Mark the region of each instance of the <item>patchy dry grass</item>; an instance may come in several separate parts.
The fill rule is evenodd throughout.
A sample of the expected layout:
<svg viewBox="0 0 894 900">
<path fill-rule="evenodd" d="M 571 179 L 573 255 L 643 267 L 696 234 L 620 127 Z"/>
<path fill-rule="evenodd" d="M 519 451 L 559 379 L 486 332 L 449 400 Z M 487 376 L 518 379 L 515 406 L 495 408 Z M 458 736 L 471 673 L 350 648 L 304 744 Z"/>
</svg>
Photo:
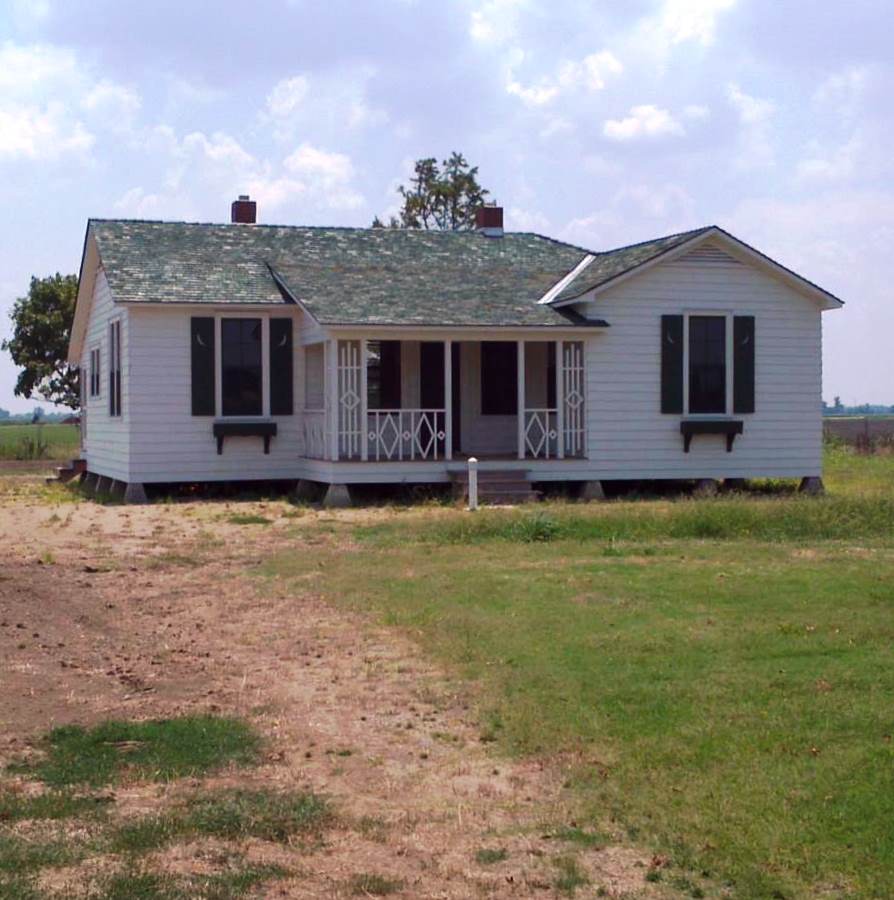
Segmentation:
<svg viewBox="0 0 894 900">
<path fill-rule="evenodd" d="M 334 819 L 327 801 L 311 792 L 206 788 L 193 782 L 188 789 L 149 817 L 121 818 L 114 796 L 88 792 L 74 793 L 54 786 L 86 783 L 94 786 L 122 780 L 125 772 L 129 781 L 164 780 L 206 773 L 231 762 L 246 764 L 257 761 L 258 740 L 251 730 L 235 719 L 192 718 L 135 723 L 113 722 L 92 729 L 58 728 L 47 737 L 48 756 L 32 766 L 18 765 L 16 769 L 52 786 L 37 792 L 19 781 L 0 787 L 0 895 L 4 898 L 61 898 L 70 896 L 71 885 L 53 888 L 53 873 L 72 872 L 81 895 L 104 900 L 139 898 L 174 900 L 198 897 L 228 900 L 253 891 L 261 884 L 290 874 L 282 866 L 244 861 L 239 849 L 247 839 L 311 849 Z M 168 872 L 149 861 L 150 854 L 174 844 L 211 838 L 231 849 L 217 854 L 216 871 Z M 77 870 L 89 860 L 105 860 L 105 865 Z"/>
<path fill-rule="evenodd" d="M 894 629 L 894 459 L 833 452 L 826 467 L 830 496 L 818 499 L 779 495 L 698 501 L 623 502 L 583 507 L 557 504 L 521 511 L 410 513 L 370 526 L 342 526 L 340 541 L 357 540 L 354 554 L 323 546 L 312 552 L 282 554 L 260 568 L 356 609 L 374 611 L 385 623 L 406 630 L 432 654 L 470 680 L 478 691 L 482 737 L 512 753 L 570 759 L 568 787 L 580 802 L 580 840 L 620 826 L 634 842 L 658 848 L 678 869 L 676 889 L 697 896 L 703 872 L 718 879 L 737 897 L 885 896 L 894 893 L 894 834 L 890 827 L 894 777 Z M 559 874 L 556 889 L 574 891 L 576 875 L 568 868 Z"/>
</svg>

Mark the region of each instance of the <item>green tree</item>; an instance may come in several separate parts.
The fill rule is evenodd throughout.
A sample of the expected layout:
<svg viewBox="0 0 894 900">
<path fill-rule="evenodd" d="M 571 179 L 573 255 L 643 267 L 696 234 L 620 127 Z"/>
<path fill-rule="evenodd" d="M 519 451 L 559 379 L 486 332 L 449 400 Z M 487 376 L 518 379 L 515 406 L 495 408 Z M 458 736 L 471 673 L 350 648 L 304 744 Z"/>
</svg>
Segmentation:
<svg viewBox="0 0 894 900">
<path fill-rule="evenodd" d="M 454 152 L 439 165 L 435 158 L 417 159 L 409 185 L 402 185 L 397 189 L 403 200 L 403 204 L 399 217 L 392 217 L 387 227 L 397 228 L 420 228 L 430 230 L 469 230 L 475 227 L 475 210 L 482 205 L 489 192 L 478 183 L 478 167 L 470 165 L 461 153 Z M 372 227 L 386 227 L 377 216 Z"/>
<path fill-rule="evenodd" d="M 80 406 L 77 373 L 66 361 L 68 344 L 73 321 L 78 284 L 77 276 L 58 274 L 44 278 L 32 277 L 27 296 L 17 298 L 10 314 L 13 325 L 13 336 L 1 343 L 0 349 L 9 352 L 15 364 L 21 368 L 14 390 L 15 395 L 27 398 L 37 396 L 49 402 L 76 409 Z"/>
</svg>

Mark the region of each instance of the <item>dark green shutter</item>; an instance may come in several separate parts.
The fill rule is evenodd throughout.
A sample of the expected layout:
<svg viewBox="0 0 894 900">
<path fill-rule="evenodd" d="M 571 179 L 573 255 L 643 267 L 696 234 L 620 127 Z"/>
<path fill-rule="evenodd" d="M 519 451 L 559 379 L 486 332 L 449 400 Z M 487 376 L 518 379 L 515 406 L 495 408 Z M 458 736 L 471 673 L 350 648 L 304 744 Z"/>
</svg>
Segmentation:
<svg viewBox="0 0 894 900">
<path fill-rule="evenodd" d="M 755 318 L 751 316 L 735 316 L 733 334 L 734 349 L 733 354 L 733 379 L 734 413 L 753 413 L 755 409 Z"/>
<path fill-rule="evenodd" d="M 662 315 L 661 320 L 661 412 L 668 414 L 681 414 L 683 410 L 683 315 Z"/>
<path fill-rule="evenodd" d="M 293 415 L 293 361 L 292 320 L 288 318 L 271 318 L 269 331 L 270 347 L 269 361 L 270 393 L 270 415 Z"/>
<path fill-rule="evenodd" d="M 215 412 L 215 330 L 213 317 L 191 317 L 191 382 L 192 416 L 213 416 Z"/>
</svg>

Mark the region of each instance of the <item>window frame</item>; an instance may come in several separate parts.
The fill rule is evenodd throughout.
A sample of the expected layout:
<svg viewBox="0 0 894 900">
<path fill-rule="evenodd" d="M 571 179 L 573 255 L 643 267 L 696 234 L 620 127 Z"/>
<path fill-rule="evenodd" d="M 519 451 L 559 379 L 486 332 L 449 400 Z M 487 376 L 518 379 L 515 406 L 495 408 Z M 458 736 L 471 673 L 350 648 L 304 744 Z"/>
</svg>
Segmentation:
<svg viewBox="0 0 894 900">
<path fill-rule="evenodd" d="M 121 418 L 123 414 L 122 365 L 122 337 L 121 318 L 117 317 L 110 320 L 108 326 L 109 351 L 108 356 L 109 399 L 108 414 L 110 418 Z"/>
<path fill-rule="evenodd" d="M 256 310 L 216 312 L 212 313 L 214 320 L 215 362 L 215 419 L 231 421 L 262 421 L 271 419 L 270 410 L 270 388 L 269 327 L 270 313 Z M 256 415 L 234 414 L 223 415 L 223 360 L 222 319 L 261 319 L 261 358 L 262 402 L 261 413 Z"/>
<path fill-rule="evenodd" d="M 95 399 L 101 397 L 101 349 L 100 345 L 96 345 L 89 350 L 89 369 L 88 390 L 87 395 L 88 399 Z"/>
<path fill-rule="evenodd" d="M 739 312 L 735 313 L 724 310 L 708 309 L 688 309 L 683 311 L 683 416 L 691 418 L 700 419 L 724 417 L 733 417 L 733 365 L 734 361 L 733 332 L 735 315 L 751 315 L 751 313 Z M 690 412 L 690 321 L 691 317 L 710 317 L 725 319 L 724 350 L 724 408 L 722 412 L 699 413 Z"/>
<path fill-rule="evenodd" d="M 221 315 L 215 317 L 215 338 L 217 352 L 215 362 L 216 370 L 216 404 L 217 416 L 223 419 L 234 420 L 238 419 L 255 420 L 262 418 L 269 418 L 270 403 L 269 390 L 269 318 L 257 314 L 249 315 Z M 257 321 L 260 326 L 260 378 L 261 382 L 260 413 L 236 413 L 224 411 L 224 352 L 223 335 L 224 321 Z"/>
</svg>

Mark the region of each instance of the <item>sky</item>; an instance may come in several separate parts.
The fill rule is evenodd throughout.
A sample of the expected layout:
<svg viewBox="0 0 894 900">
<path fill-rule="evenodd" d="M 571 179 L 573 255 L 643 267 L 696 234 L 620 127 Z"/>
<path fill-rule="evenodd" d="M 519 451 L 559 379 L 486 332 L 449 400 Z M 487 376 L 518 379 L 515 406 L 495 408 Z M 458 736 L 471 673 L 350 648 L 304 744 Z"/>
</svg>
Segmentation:
<svg viewBox="0 0 894 900">
<path fill-rule="evenodd" d="M 407 180 L 414 159 L 460 151 L 479 168 L 480 181 L 506 211 L 506 229 L 536 231 L 598 251 L 707 224 L 719 225 L 847 301 L 844 309 L 824 314 L 824 398 L 894 404 L 892 275 L 888 268 L 894 246 L 894 66 L 890 53 L 894 6 L 887 0 L 851 0 L 847 4 L 804 0 L 594 0 L 252 0 L 0 0 L 0 338 L 10 334 L 8 311 L 34 275 L 77 272 L 88 216 L 227 222 L 230 201 L 243 192 L 257 199 L 259 222 L 364 226 L 398 209 L 397 186 Z M 12 397 L 16 372 L 6 353 L 0 357 L 0 408 L 25 412 L 36 402 Z"/>
</svg>

